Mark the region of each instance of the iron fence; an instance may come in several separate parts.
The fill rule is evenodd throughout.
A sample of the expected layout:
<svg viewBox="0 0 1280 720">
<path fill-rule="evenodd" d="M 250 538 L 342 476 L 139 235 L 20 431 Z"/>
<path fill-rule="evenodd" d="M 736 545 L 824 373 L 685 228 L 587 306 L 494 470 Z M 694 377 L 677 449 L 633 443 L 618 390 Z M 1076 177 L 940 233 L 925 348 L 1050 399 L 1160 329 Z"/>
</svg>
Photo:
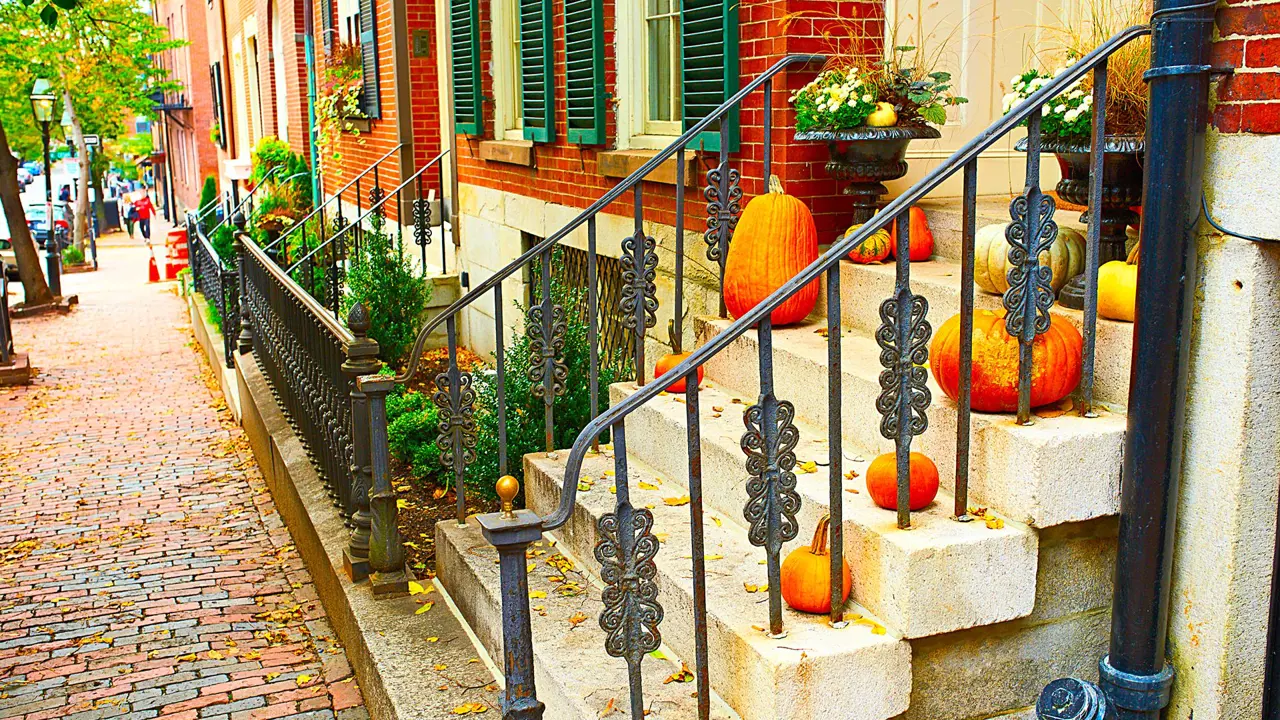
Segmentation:
<svg viewBox="0 0 1280 720">
<path fill-rule="evenodd" d="M 237 274 L 235 267 L 226 263 L 213 246 L 205 232 L 200 216 L 191 213 L 187 219 L 187 226 L 190 266 L 194 288 L 215 308 L 220 318 L 226 368 L 234 368 L 235 335 L 239 328 L 239 300 Z"/>
</svg>

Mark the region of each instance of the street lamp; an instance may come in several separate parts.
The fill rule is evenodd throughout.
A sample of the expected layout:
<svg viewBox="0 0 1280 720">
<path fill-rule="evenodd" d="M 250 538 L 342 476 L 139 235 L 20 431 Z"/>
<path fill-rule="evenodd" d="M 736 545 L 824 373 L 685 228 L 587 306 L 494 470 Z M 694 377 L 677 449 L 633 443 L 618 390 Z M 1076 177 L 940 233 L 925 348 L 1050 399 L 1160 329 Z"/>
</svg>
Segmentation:
<svg viewBox="0 0 1280 720">
<path fill-rule="evenodd" d="M 102 209 L 104 190 L 99 179 L 95 192 L 94 202 L 90 209 L 91 214 L 90 231 L 90 247 L 94 269 L 98 269 L 98 261 L 96 247 L 96 236 L 100 230 L 99 225 L 99 216 L 103 213 Z M 95 152 L 102 142 L 97 134 L 85 134 L 84 141 L 89 153 L 87 159 L 90 177 L 96 177 L 93 170 L 94 164 Z"/>
<path fill-rule="evenodd" d="M 30 96 L 30 100 L 34 118 L 41 127 L 44 157 L 44 171 L 46 190 L 46 217 L 48 234 L 45 245 L 48 281 L 53 296 L 61 296 L 60 277 L 61 263 L 60 244 L 57 240 L 53 209 L 52 168 L 50 150 L 50 126 L 56 97 L 52 91 L 52 84 L 46 79 L 40 78 L 34 82 Z"/>
</svg>

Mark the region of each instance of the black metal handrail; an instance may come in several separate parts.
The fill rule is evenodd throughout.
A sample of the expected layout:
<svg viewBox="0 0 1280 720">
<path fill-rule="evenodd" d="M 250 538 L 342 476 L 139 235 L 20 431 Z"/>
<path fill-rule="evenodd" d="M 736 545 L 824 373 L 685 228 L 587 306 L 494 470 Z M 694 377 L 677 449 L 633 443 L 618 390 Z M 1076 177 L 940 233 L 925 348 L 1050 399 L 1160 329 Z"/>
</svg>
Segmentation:
<svg viewBox="0 0 1280 720">
<path fill-rule="evenodd" d="M 221 330 L 223 339 L 226 368 L 234 368 L 235 331 L 239 329 L 239 299 L 236 267 L 221 258 L 205 233 L 198 215 L 188 215 L 188 241 L 191 271 L 194 286 L 217 310 L 222 323 Z"/>
<path fill-rule="evenodd" d="M 610 653 L 628 660 L 632 718 L 644 717 L 639 663 L 648 649 L 642 637 L 655 637 L 660 608 L 645 616 L 635 603 L 656 607 L 651 558 L 638 557 L 636 547 L 657 545 L 650 532 L 652 515 L 630 504 L 624 419 L 683 377 L 688 413 L 690 522 L 693 534 L 694 666 L 700 717 L 708 717 L 710 696 L 706 626 L 706 571 L 701 551 L 701 462 L 697 370 L 753 328 L 758 332 L 760 397 L 745 413 L 749 537 L 752 543 L 765 549 L 768 568 L 769 635 L 783 634 L 780 565 L 782 544 L 796 536 L 800 497 L 796 490 L 794 406 L 774 395 L 772 312 L 826 273 L 828 356 L 831 596 L 831 623 L 842 624 L 842 429 L 840 261 L 891 221 L 897 224 L 895 293 L 880 306 L 883 323 L 875 335 L 884 368 L 876 406 L 882 417 L 880 433 L 895 444 L 898 525 L 911 526 L 909 461 L 912 440 L 927 429 L 928 302 L 910 288 L 909 209 L 953 175 L 964 173 L 960 354 L 955 501 L 955 520 L 968 521 L 967 500 L 978 157 L 1024 122 L 1027 127 L 1027 171 L 1025 192 L 1011 203 L 1005 328 L 1018 344 L 1018 421 L 1031 423 L 1032 349 L 1037 336 L 1049 330 L 1053 291 L 1038 257 L 1057 236 L 1053 200 L 1039 189 L 1042 108 L 1091 72 L 1094 76 L 1091 201 L 1101 201 L 1108 57 L 1128 43 L 1151 32 L 1145 25 L 1122 30 L 1047 83 L 819 257 L 653 383 L 645 384 L 644 333 L 656 323 L 656 242 L 644 232 L 642 180 L 664 161 L 676 156 L 676 328 L 682 317 L 684 154 L 699 133 L 721 120 L 720 164 L 708 173 L 707 257 L 720 263 L 721 276 L 741 197 L 738 172 L 728 166 L 726 118 L 752 91 L 764 90 L 764 179 L 770 177 L 773 76 L 789 65 L 823 59 L 819 56 L 793 56 L 780 61 L 547 239 L 537 244 L 421 327 L 407 368 L 393 379 L 405 383 L 415 374 L 426 338 L 441 323 L 449 329 L 449 367 L 437 378 L 441 457 L 456 472 L 459 522 L 466 520 L 461 478 L 475 451 L 474 424 L 467 426 L 475 396 L 466 397 L 470 382 L 456 367 L 457 312 L 493 290 L 497 328 L 497 390 L 503 389 L 502 281 L 538 258 L 541 262 L 541 300 L 527 316 L 533 365 L 529 378 L 545 397 L 548 450 L 552 450 L 552 399 L 564 391 L 568 371 L 558 353 L 564 338 L 564 311 L 550 299 L 550 251 L 574 230 L 587 225 L 591 340 L 595 332 L 595 215 L 627 192 L 634 192 L 635 234 L 623 240 L 624 288 L 622 303 L 634 335 L 638 390 L 597 415 L 595 358 L 592 346 L 592 417 L 570 448 L 557 508 L 545 519 L 526 509 L 478 516 L 486 537 L 498 550 L 501 567 L 507 685 L 503 711 L 522 717 L 542 717 L 533 682 L 531 638 L 524 548 L 544 532 L 564 526 L 573 515 L 584 458 L 605 431 L 612 432 L 616 504 L 614 537 L 604 531 L 595 554 L 617 559 L 614 577 L 605 581 L 622 601 L 624 648 L 610 647 Z M 1096 329 L 1099 222 L 1090 222 L 1086 257 L 1082 415 L 1092 416 L 1092 364 Z M 376 456 L 385 450 L 385 425 L 374 425 L 374 485 L 386 484 Z M 359 383 L 380 407 L 389 381 L 384 377 L 364 377 Z M 498 397 L 500 469 L 505 472 L 505 408 Z M 499 487 L 505 501 L 516 493 L 510 482 Z"/>
<path fill-rule="evenodd" d="M 326 222 L 324 214 L 328 206 L 335 205 L 338 214 L 334 217 L 334 227 L 339 230 L 347 225 L 342 212 L 343 199 L 348 190 L 355 188 L 356 212 L 360 215 L 363 201 L 360 185 L 363 179 L 373 174 L 374 185 L 371 189 L 371 197 L 377 197 L 381 192 L 381 187 L 379 170 L 381 163 L 403 148 L 405 143 L 399 143 L 377 159 L 340 188 L 333 195 L 316 205 L 311 212 L 264 247 L 264 251 L 271 252 L 277 247 L 282 246 L 293 234 L 318 215 L 322 229 Z"/>
</svg>

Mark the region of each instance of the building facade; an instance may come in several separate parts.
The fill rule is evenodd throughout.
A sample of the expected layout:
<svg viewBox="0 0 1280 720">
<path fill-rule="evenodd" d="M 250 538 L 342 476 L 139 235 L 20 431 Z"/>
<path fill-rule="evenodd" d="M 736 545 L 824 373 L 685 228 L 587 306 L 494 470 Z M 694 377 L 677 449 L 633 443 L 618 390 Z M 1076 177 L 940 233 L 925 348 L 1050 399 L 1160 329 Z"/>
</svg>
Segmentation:
<svg viewBox="0 0 1280 720">
<path fill-rule="evenodd" d="M 214 115 L 214 106 L 209 75 L 206 71 L 209 61 L 209 48 L 203 41 L 206 36 L 206 13 L 202 0 L 160 0 L 153 8 L 156 22 L 168 29 L 170 38 L 188 41 L 184 46 L 165 51 L 158 59 L 160 65 L 169 71 L 171 78 L 182 84 L 183 90 L 164 97 L 164 110 L 153 127 L 155 146 L 163 151 L 164 166 L 157 171 L 161 199 L 166 209 L 177 212 L 170 217 L 177 217 L 186 210 L 198 207 L 204 179 L 218 173 L 217 152 L 209 132 Z"/>
</svg>

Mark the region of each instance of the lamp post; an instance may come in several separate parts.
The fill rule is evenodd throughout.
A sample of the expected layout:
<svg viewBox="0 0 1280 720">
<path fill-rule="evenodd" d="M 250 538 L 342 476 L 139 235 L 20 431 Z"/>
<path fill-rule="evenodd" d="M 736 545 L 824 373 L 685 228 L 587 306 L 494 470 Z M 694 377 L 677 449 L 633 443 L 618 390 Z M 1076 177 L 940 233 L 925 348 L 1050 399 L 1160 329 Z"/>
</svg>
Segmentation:
<svg viewBox="0 0 1280 720">
<path fill-rule="evenodd" d="M 52 167 L 50 151 L 50 127 L 55 99 L 51 84 L 48 80 L 41 78 L 35 81 L 30 96 L 30 100 L 34 118 L 41 128 L 43 144 L 44 172 L 46 191 L 46 216 L 48 233 L 45 245 L 48 281 L 49 288 L 55 297 L 61 295 L 60 277 L 61 263 L 60 243 L 57 241 L 53 209 Z"/>
<path fill-rule="evenodd" d="M 104 190 L 100 181 L 95 189 L 95 195 L 89 211 L 91 213 L 89 225 L 90 235 L 90 249 L 94 270 L 98 269 L 98 261 L 96 249 L 96 236 L 99 230 L 98 224 L 99 218 L 102 214 L 103 194 Z M 87 159 L 91 186 L 95 176 L 93 166 L 96 150 L 100 145 L 100 137 L 95 134 L 85 134 L 84 141 L 88 150 L 88 155 Z"/>
</svg>

